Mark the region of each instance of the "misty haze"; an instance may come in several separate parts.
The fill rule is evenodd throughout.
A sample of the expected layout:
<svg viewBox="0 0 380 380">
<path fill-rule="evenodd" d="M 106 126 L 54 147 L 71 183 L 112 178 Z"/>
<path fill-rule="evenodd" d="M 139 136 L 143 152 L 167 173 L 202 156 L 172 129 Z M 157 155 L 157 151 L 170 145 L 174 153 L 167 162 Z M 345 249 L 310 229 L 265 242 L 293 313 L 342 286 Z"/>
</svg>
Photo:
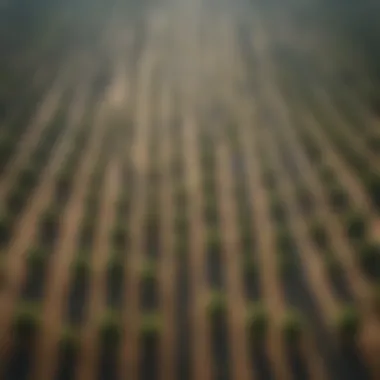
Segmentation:
<svg viewBox="0 0 380 380">
<path fill-rule="evenodd" d="M 371 0 L 0 0 L 0 380 L 380 380 L 380 2 Z"/>
</svg>

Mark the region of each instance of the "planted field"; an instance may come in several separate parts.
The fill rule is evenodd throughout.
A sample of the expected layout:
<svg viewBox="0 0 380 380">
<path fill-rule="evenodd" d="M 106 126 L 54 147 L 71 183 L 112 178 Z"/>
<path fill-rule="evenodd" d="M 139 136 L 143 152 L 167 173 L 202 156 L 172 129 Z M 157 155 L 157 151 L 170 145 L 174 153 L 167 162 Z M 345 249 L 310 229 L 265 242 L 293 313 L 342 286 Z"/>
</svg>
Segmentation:
<svg viewBox="0 0 380 380">
<path fill-rule="evenodd" d="M 346 68 L 347 49 L 338 49 L 329 38 L 331 30 L 322 27 L 323 14 L 315 2 L 271 5 L 258 1 L 170 0 L 143 6 L 130 17 L 128 8 L 116 1 L 96 25 L 98 29 L 70 50 L 66 46 L 64 59 L 51 61 L 28 91 L 20 89 L 19 103 L 0 114 L 0 378 L 6 380 L 119 380 L 124 379 L 147 380 L 335 380 L 380 379 L 380 118 L 362 96 L 364 86 L 349 85 L 338 74 Z"/>
</svg>

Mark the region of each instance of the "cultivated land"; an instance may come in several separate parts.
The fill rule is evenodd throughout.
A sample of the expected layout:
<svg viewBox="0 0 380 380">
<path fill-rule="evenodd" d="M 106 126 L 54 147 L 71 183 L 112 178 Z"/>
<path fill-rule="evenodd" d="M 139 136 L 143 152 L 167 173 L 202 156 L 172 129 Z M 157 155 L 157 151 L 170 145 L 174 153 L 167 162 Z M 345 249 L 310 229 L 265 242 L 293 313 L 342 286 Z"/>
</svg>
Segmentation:
<svg viewBox="0 0 380 380">
<path fill-rule="evenodd" d="M 326 15 L 315 3 L 290 1 L 274 5 L 260 1 L 166 0 L 143 6 L 131 16 L 121 2 L 115 2 L 93 34 L 42 70 L 42 58 L 49 50 L 25 54 L 34 64 L 33 93 L 20 95 L 20 103 L 1 115 L 0 132 L 0 281 L 0 380 L 119 380 L 124 379 L 147 380 L 351 380 L 380 379 L 380 120 L 373 107 L 365 102 L 366 77 L 359 83 L 352 79 L 364 65 L 327 26 Z"/>
</svg>

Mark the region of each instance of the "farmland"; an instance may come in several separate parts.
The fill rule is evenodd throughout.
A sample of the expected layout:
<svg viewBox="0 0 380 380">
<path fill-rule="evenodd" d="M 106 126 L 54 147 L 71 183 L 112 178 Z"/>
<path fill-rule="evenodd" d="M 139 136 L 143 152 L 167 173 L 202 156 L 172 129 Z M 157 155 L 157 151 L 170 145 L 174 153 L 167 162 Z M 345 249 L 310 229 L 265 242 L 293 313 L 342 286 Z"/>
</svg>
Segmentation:
<svg viewBox="0 0 380 380">
<path fill-rule="evenodd" d="M 81 0 L 67 14 L 61 8 L 49 24 L 50 35 L 19 19 L 24 34 L 31 34 L 29 44 L 1 24 L 12 42 L 0 37 L 1 48 L 8 53 L 1 58 L 0 129 L 0 380 L 233 380 L 351 380 L 380 379 L 380 112 L 371 70 L 364 55 L 356 54 L 334 17 L 320 5 L 324 1 L 198 0 L 159 0 L 131 6 L 122 1 Z"/>
</svg>

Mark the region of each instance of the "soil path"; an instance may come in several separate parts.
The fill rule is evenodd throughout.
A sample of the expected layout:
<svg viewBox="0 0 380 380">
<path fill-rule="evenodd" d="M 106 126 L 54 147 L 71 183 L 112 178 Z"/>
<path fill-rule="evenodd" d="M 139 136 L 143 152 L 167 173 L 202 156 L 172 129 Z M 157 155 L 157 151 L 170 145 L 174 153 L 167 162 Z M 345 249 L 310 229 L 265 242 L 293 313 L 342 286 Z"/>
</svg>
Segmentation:
<svg viewBox="0 0 380 380">
<path fill-rule="evenodd" d="M 77 125 L 73 124 L 67 126 L 55 149 L 55 153 L 46 168 L 42 174 L 42 179 L 30 201 L 25 212 L 21 217 L 16 227 L 15 232 L 6 254 L 6 272 L 13 274 L 7 280 L 7 284 L 0 297 L 0 303 L 2 312 L 0 316 L 0 339 L 1 343 L 0 352 L 0 358 L 4 356 L 11 338 L 10 324 L 12 319 L 12 312 L 22 285 L 26 268 L 24 259 L 29 249 L 35 241 L 39 223 L 39 217 L 51 201 L 55 188 L 56 177 L 60 168 L 72 146 L 72 140 L 76 133 Z M 77 99 L 74 98 L 71 110 L 76 109 Z"/>
<path fill-rule="evenodd" d="M 92 274 L 89 287 L 89 297 L 86 322 L 83 329 L 82 340 L 82 347 L 76 379 L 95 379 L 96 377 L 100 346 L 98 338 L 98 331 L 100 319 L 104 310 L 105 305 L 106 275 L 107 261 L 109 254 L 110 233 L 114 224 L 115 214 L 115 205 L 118 198 L 120 175 L 120 169 L 118 160 L 115 157 L 111 156 L 107 165 L 104 186 L 102 193 L 99 215 L 99 220 L 96 228 L 92 258 Z M 99 122 L 106 126 L 107 117 Z"/>
<path fill-rule="evenodd" d="M 3 203 L 5 198 L 15 181 L 19 172 L 27 163 L 29 157 L 40 141 L 40 138 L 43 132 L 54 118 L 59 106 L 64 93 L 68 86 L 68 80 L 70 77 L 70 66 L 66 66 L 59 75 L 52 87 L 38 108 L 35 116 L 30 125 L 22 136 L 20 141 L 17 145 L 17 151 L 14 158 L 10 162 L 0 178 L 0 203 Z"/>
<path fill-rule="evenodd" d="M 245 315 L 246 310 L 243 292 L 240 257 L 239 252 L 241 248 L 239 242 L 238 227 L 236 212 L 236 207 L 233 188 L 233 179 L 231 171 L 231 158 L 228 146 L 223 144 L 218 148 L 217 173 L 218 187 L 220 191 L 219 198 L 219 206 L 221 218 L 221 233 L 224 249 L 222 249 L 224 265 L 227 283 L 226 289 L 229 314 L 229 340 L 231 344 L 232 372 L 232 378 L 244 380 L 253 379 L 249 372 L 246 333 L 245 324 Z"/>
<path fill-rule="evenodd" d="M 161 94 L 161 118 L 160 122 L 161 144 L 161 151 L 160 164 L 162 172 L 160 189 L 161 219 L 160 223 L 161 227 L 161 253 L 159 267 L 160 265 L 160 299 L 162 303 L 163 321 L 162 345 L 160 350 L 161 354 L 161 379 L 174 380 L 176 371 L 175 370 L 175 337 L 175 269 L 173 220 L 174 218 L 172 186 L 171 167 L 171 144 L 170 137 L 171 111 L 172 98 L 173 94 L 170 86 L 167 84 L 163 86 Z"/>
<path fill-rule="evenodd" d="M 124 319 L 126 327 L 126 331 L 122 350 L 121 373 L 123 378 L 127 378 L 138 379 L 138 370 L 140 346 L 139 341 L 139 276 L 142 263 L 143 240 L 142 227 L 144 214 L 147 189 L 147 179 L 146 175 L 148 159 L 148 139 L 149 125 L 151 122 L 151 98 L 152 76 L 156 63 L 156 52 L 151 42 L 151 31 L 148 22 L 147 39 L 144 52 L 141 58 L 136 81 L 136 103 L 135 114 L 131 116 L 132 121 L 135 125 L 135 139 L 131 149 L 131 156 L 133 165 L 135 181 L 134 199 L 132 203 L 129 225 L 129 232 L 130 238 L 127 265 L 128 271 L 126 285 L 126 299 L 125 304 L 128 305 L 125 311 Z"/>
<path fill-rule="evenodd" d="M 84 155 L 73 181 L 73 191 L 62 218 L 62 224 L 60 233 L 50 266 L 49 274 L 46 297 L 44 298 L 41 337 L 36 352 L 36 363 L 35 379 L 47 380 L 53 378 L 54 369 L 57 362 L 57 343 L 59 336 L 62 320 L 63 309 L 67 295 L 70 276 L 70 272 L 69 268 L 76 251 L 81 222 L 84 210 L 86 192 L 91 178 L 91 174 L 98 157 L 102 144 L 102 139 L 105 133 L 104 112 L 104 105 L 100 105 L 95 117 L 96 123 L 91 131 L 91 135 L 88 147 Z"/>
</svg>

